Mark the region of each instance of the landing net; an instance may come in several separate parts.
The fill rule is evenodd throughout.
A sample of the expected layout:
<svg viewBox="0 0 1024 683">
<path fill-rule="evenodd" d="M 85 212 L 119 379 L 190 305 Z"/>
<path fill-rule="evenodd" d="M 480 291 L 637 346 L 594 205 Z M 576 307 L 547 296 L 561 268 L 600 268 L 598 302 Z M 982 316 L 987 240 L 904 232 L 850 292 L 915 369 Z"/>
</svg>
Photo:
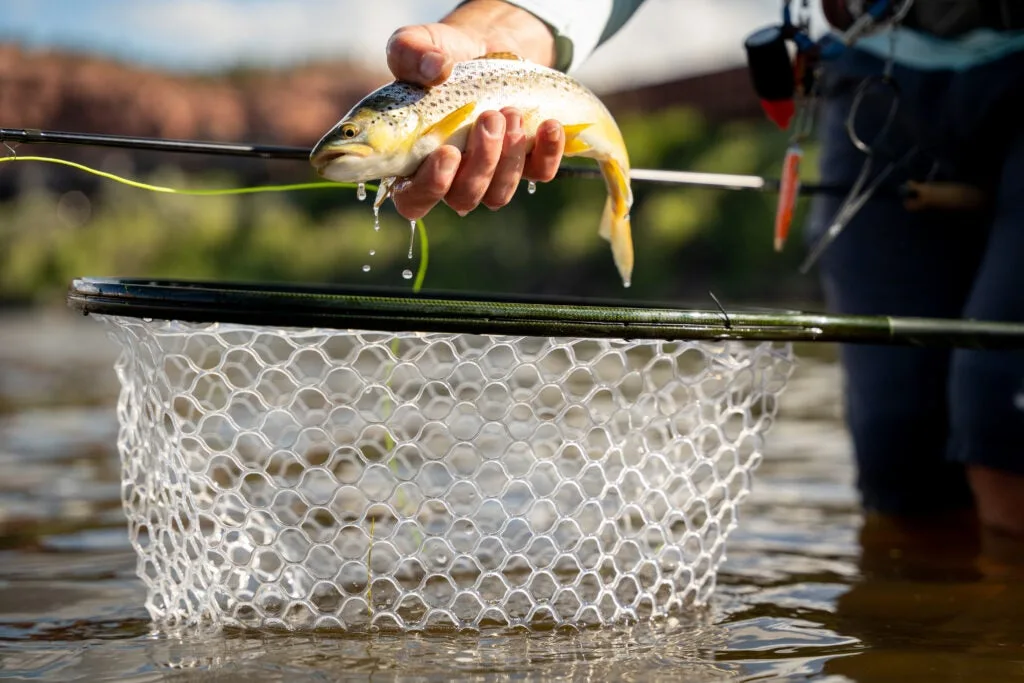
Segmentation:
<svg viewBox="0 0 1024 683">
<path fill-rule="evenodd" d="M 663 616 L 708 601 L 732 530 L 795 359 L 787 338 L 743 341 L 717 312 L 447 298 L 291 287 L 267 290 L 240 285 L 88 279 L 73 283 L 69 302 L 107 325 L 122 351 L 115 367 L 122 386 L 118 406 L 123 499 L 150 615 L 160 628 L 207 625 L 249 628 L 387 630 L 608 625 Z"/>
</svg>

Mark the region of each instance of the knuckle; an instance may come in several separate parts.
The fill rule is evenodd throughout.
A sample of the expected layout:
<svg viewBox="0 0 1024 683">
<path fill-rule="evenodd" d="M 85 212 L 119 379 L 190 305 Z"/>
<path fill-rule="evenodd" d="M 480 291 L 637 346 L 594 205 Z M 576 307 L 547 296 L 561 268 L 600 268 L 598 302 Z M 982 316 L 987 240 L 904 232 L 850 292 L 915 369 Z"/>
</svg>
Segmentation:
<svg viewBox="0 0 1024 683">
<path fill-rule="evenodd" d="M 528 165 L 523 174 L 524 179 L 539 182 L 548 182 L 554 179 L 558 169 L 558 159 L 548 160 L 533 157 Z"/>
<path fill-rule="evenodd" d="M 433 174 L 427 178 L 423 188 L 423 193 L 432 199 L 436 200 L 445 196 L 449 189 L 449 183 L 442 174 Z"/>
<path fill-rule="evenodd" d="M 422 193 L 432 199 L 439 199 L 444 196 L 452 183 L 452 177 L 439 170 L 432 170 L 433 172 L 427 173 L 423 179 L 422 186 Z"/>
<path fill-rule="evenodd" d="M 548 182 L 554 179 L 558 170 L 558 164 L 556 160 L 555 162 L 541 167 L 540 171 L 533 180 L 540 182 Z"/>
<path fill-rule="evenodd" d="M 409 220 L 417 220 L 427 214 L 433 205 L 426 205 L 421 201 L 411 201 L 407 198 L 395 195 L 393 201 L 397 212 L 405 218 Z"/>
<path fill-rule="evenodd" d="M 491 188 L 481 202 L 490 210 L 497 210 L 509 204 L 514 194 L 514 187 L 503 185 L 499 188 Z"/>
<path fill-rule="evenodd" d="M 389 52 L 398 49 L 407 47 L 412 31 L 411 27 L 407 26 L 403 26 L 394 30 L 389 37 L 386 45 Z"/>
<path fill-rule="evenodd" d="M 520 169 L 510 169 L 495 179 L 485 193 L 482 201 L 487 207 L 493 210 L 505 206 L 512 200 L 521 179 Z"/>
<path fill-rule="evenodd" d="M 449 192 L 446 198 L 446 202 L 454 209 L 465 211 L 469 211 L 475 208 L 479 204 L 484 193 L 484 191 L 474 187 L 460 187 Z"/>
</svg>

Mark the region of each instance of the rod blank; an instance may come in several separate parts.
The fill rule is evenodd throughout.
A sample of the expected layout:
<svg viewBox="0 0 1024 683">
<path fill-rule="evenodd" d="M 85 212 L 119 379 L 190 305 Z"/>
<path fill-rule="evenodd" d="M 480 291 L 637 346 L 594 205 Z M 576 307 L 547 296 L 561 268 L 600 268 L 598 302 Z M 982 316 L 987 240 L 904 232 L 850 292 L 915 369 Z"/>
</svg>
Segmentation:
<svg viewBox="0 0 1024 683">
<path fill-rule="evenodd" d="M 309 160 L 310 150 L 301 147 L 168 139 L 160 138 L 112 135 L 29 129 L 0 128 L 0 142 L 8 143 L 80 145 L 132 149 L 143 151 L 173 152 L 271 159 Z"/>
<path fill-rule="evenodd" d="M 0 142 L 10 144 L 49 144 L 105 147 L 162 152 L 308 161 L 311 150 L 305 147 L 172 139 L 31 129 L 0 128 Z M 779 181 L 758 176 L 652 169 L 632 169 L 630 176 L 633 181 L 657 184 L 704 187 L 724 190 L 774 192 L 778 190 Z M 557 178 L 600 178 L 600 170 L 593 166 L 565 165 L 558 170 Z M 844 195 L 848 190 L 847 186 L 802 184 L 801 194 L 823 194 Z"/>
</svg>

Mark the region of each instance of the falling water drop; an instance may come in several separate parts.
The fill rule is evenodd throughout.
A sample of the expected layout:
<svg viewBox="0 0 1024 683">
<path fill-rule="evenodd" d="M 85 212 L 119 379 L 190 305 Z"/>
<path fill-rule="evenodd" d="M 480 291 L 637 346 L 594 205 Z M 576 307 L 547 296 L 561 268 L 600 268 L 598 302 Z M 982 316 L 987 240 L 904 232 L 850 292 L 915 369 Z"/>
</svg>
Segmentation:
<svg viewBox="0 0 1024 683">
<path fill-rule="evenodd" d="M 405 269 L 402 273 L 402 277 L 407 280 L 412 278 L 413 274 L 411 270 L 409 269 Z"/>
<path fill-rule="evenodd" d="M 364 183 L 360 182 L 357 186 L 357 197 L 359 201 L 363 201 L 367 198 L 367 193 L 366 188 Z"/>
<path fill-rule="evenodd" d="M 528 181 L 527 188 L 527 192 L 531 195 L 535 193 L 537 188 L 536 183 L 533 181 Z"/>
<path fill-rule="evenodd" d="M 380 210 L 379 206 L 374 206 L 373 210 L 374 216 L 374 230 L 379 232 L 380 228 L 380 218 L 379 216 Z"/>
<path fill-rule="evenodd" d="M 408 253 L 408 258 L 411 259 L 413 258 L 413 248 L 415 240 L 416 223 L 415 219 L 410 222 L 410 241 Z"/>
<path fill-rule="evenodd" d="M 366 264 L 362 266 L 363 273 L 364 272 L 368 272 L 371 270 L 371 266 L 368 264 Z"/>
<path fill-rule="evenodd" d="M 374 251 L 376 250 L 372 249 L 368 251 L 370 256 L 374 256 L 376 252 Z"/>
</svg>

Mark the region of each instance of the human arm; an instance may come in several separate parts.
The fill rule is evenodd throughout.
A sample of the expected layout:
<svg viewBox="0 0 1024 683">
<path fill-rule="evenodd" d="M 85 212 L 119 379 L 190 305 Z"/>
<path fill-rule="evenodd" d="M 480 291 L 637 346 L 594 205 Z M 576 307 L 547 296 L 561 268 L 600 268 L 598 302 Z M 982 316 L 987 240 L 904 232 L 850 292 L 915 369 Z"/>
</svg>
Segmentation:
<svg viewBox="0 0 1024 683">
<path fill-rule="evenodd" d="M 426 85 L 441 83 L 450 75 L 452 64 L 491 52 L 513 52 L 533 62 L 565 70 L 577 67 L 602 42 L 622 26 L 643 0 L 471 0 L 464 2 L 437 23 L 402 27 L 393 34 L 387 45 L 388 64 L 396 78 Z M 408 183 L 402 184 L 393 194 L 398 212 L 410 219 L 422 217 L 442 199 L 462 215 L 483 204 L 494 210 L 509 203 L 521 179 L 545 182 L 555 177 L 564 149 L 564 134 L 558 121 L 545 121 L 538 127 L 532 151 L 526 155 L 527 141 L 520 112 L 508 107 L 500 112 L 484 112 L 479 116 L 468 137 L 464 153 L 451 146 L 442 146 L 426 159 Z"/>
</svg>

